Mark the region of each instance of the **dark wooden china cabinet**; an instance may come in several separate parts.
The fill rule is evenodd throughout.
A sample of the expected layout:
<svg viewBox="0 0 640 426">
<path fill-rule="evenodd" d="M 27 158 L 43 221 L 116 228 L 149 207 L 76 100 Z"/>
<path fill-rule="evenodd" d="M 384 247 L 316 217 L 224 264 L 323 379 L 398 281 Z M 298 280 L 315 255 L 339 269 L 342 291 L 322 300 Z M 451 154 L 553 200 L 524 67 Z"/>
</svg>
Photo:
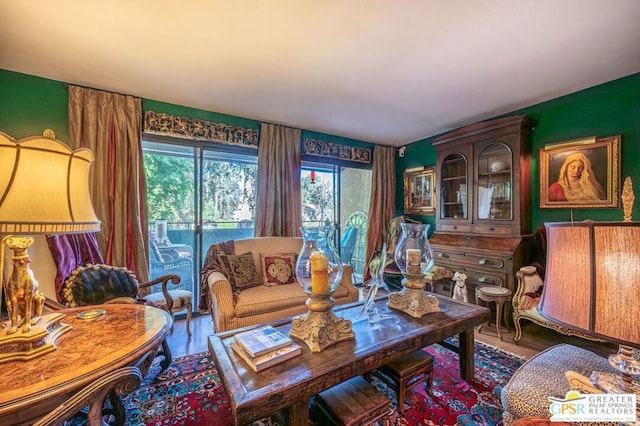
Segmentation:
<svg viewBox="0 0 640 426">
<path fill-rule="evenodd" d="M 528 253 L 532 242 L 531 227 L 531 150 L 530 135 L 533 125 L 532 121 L 524 116 L 514 116 L 470 125 L 441 136 L 433 141 L 436 152 L 436 175 L 440 199 L 436 219 L 436 230 L 430 239 L 434 252 L 436 265 L 463 272 L 467 275 L 467 287 L 470 302 L 474 300 L 474 294 L 476 286 L 495 285 L 514 290 L 515 272 L 528 261 Z"/>
</svg>

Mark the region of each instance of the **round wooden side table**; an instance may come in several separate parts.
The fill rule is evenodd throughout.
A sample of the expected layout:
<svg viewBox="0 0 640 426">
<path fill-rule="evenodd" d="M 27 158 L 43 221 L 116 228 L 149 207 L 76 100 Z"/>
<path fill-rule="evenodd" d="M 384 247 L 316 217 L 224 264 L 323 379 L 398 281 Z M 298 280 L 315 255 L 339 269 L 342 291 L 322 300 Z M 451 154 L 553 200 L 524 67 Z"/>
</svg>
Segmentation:
<svg viewBox="0 0 640 426">
<path fill-rule="evenodd" d="M 172 324 L 170 314 L 158 308 L 136 304 L 103 304 L 53 311 L 66 315 L 61 321 L 72 328 L 56 340 L 56 350 L 27 361 L 14 360 L 0 364 L 0 393 L 0 425 L 30 425 L 63 403 L 73 395 L 98 379 L 122 367 L 135 365 L 148 354 L 154 355 L 169 331 Z M 98 316 L 82 317 L 88 312 L 102 313 Z"/>
<path fill-rule="evenodd" d="M 493 286 L 483 286 L 475 288 L 475 300 L 477 305 L 479 300 L 487 302 L 496 302 L 496 326 L 498 338 L 502 341 L 501 326 L 501 320 L 503 307 L 504 303 L 510 299 L 513 291 L 503 287 Z M 480 333 L 483 326 L 481 324 L 477 329 Z"/>
</svg>

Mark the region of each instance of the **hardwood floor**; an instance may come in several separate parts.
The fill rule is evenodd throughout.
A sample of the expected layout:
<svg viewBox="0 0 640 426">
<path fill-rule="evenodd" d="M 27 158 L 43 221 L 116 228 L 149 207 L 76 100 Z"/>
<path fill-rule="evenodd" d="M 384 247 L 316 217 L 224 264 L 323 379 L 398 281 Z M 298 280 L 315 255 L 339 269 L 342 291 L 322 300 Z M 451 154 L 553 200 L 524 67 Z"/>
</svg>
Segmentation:
<svg viewBox="0 0 640 426">
<path fill-rule="evenodd" d="M 513 333 L 502 328 L 503 342 L 498 339 L 494 323 L 484 327 L 481 333 L 476 330 L 475 334 L 476 340 L 498 347 L 508 352 L 527 358 L 549 347 L 563 342 L 588 349 L 603 356 L 607 356 L 617 351 L 617 345 L 590 341 L 572 336 L 566 336 L 549 329 L 542 327 L 524 320 L 523 336 L 518 345 L 512 342 Z M 181 318 L 175 321 L 173 334 L 167 338 L 174 358 L 176 357 L 208 351 L 207 337 L 213 333 L 212 321 L 210 315 L 194 315 L 191 322 L 192 337 L 188 338 L 186 333 L 185 320 Z"/>
</svg>

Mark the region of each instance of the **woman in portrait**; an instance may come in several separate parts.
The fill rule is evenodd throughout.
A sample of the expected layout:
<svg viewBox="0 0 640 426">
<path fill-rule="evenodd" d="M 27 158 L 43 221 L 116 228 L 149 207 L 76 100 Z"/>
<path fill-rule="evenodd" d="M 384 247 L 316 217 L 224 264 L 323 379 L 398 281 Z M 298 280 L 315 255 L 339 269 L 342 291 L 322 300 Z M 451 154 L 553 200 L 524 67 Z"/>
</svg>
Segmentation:
<svg viewBox="0 0 640 426">
<path fill-rule="evenodd" d="M 558 180 L 549 186 L 549 201 L 584 201 L 605 200 L 606 196 L 605 192 L 600 184 L 596 179 L 593 172 L 591 162 L 587 156 L 581 152 L 577 152 L 567 156 L 561 167 Z"/>
</svg>

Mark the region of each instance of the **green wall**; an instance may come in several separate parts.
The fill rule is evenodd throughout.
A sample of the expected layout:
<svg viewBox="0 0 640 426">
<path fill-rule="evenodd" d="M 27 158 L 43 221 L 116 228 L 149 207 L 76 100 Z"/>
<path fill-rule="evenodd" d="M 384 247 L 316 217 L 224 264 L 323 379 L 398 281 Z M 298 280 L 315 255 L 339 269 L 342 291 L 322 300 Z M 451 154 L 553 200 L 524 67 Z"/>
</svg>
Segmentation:
<svg viewBox="0 0 640 426">
<path fill-rule="evenodd" d="M 636 193 L 640 187 L 640 73 L 639 73 L 504 115 L 528 115 L 537 122 L 532 138 L 532 225 L 534 229 L 546 222 L 571 220 L 571 211 L 567 209 L 539 209 L 539 170 L 538 165 L 539 151 L 545 144 L 593 135 L 600 137 L 622 134 L 621 161 L 621 179 L 629 175 L 636 184 Z M 52 128 L 60 140 L 68 140 L 67 88 L 65 83 L 0 69 L 0 131 L 17 139 L 39 134 L 46 128 Z M 143 98 L 143 109 L 202 119 L 250 128 L 259 128 L 259 121 L 170 104 Z M 402 213 L 403 193 L 402 171 L 410 167 L 435 165 L 435 151 L 431 143 L 435 136 L 406 145 L 405 158 L 397 158 L 397 212 Z M 573 209 L 573 220 L 622 220 L 622 209 Z M 373 148 L 373 144 L 333 135 L 328 135 L 303 129 L 303 138 L 310 137 L 357 146 L 365 146 Z M 633 217 L 640 218 L 640 202 L 635 202 Z M 435 216 L 421 216 L 423 222 L 435 224 Z"/>
<path fill-rule="evenodd" d="M 45 128 L 52 128 L 56 133 L 56 137 L 63 141 L 68 140 L 68 92 L 66 83 L 0 69 L 0 130 L 16 139 L 41 134 Z M 188 117 L 252 129 L 260 129 L 260 121 L 157 101 L 149 99 L 142 99 L 142 110 L 167 113 L 172 115 Z M 351 146 L 368 147 L 373 151 L 374 145 L 368 142 L 302 129 L 302 140 L 308 137 Z"/>
<path fill-rule="evenodd" d="M 539 151 L 545 144 L 591 136 L 604 137 L 618 134 L 622 136 L 621 149 L 621 186 L 626 176 L 630 176 L 635 185 L 637 194 L 640 187 L 640 73 L 639 73 L 503 115 L 526 115 L 535 120 L 536 126 L 532 135 L 532 231 L 546 222 L 571 221 L 571 213 L 576 221 L 588 219 L 600 221 L 620 221 L 623 216 L 622 209 L 567 209 L 539 209 Z M 403 197 L 402 174 L 405 169 L 422 165 L 427 166 L 436 165 L 435 150 L 430 142 L 438 135 L 406 145 L 405 158 L 398 158 L 396 170 L 398 184 L 397 211 L 401 214 Z M 640 202 L 636 201 L 633 213 L 634 220 L 640 220 Z M 421 220 L 427 223 L 435 223 L 435 216 L 420 216 Z"/>
<path fill-rule="evenodd" d="M 63 141 L 68 141 L 68 92 L 65 83 L 50 80 L 4 70 L 0 70 L 0 131 L 16 139 L 21 139 L 29 136 L 40 135 L 47 128 L 54 130 L 57 138 Z"/>
</svg>

